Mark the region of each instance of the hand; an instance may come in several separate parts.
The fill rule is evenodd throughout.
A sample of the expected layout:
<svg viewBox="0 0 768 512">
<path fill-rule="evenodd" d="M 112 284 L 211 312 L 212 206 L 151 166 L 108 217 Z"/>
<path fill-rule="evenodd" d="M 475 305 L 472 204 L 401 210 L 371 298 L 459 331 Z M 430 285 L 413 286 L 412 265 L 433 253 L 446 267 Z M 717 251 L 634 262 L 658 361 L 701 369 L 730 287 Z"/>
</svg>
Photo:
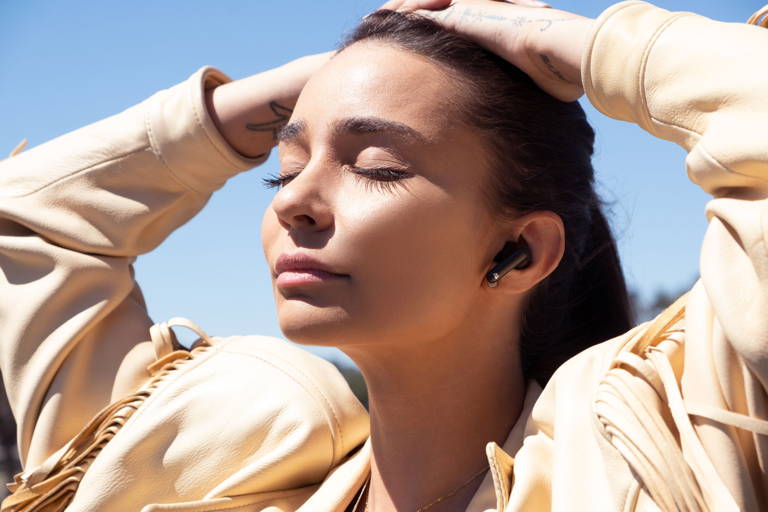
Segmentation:
<svg viewBox="0 0 768 512">
<path fill-rule="evenodd" d="M 510 62 L 528 74 L 543 90 L 563 101 L 574 101 L 583 93 L 580 62 L 595 20 L 564 11 L 553 9 L 546 4 L 533 0 L 500 1 L 490 0 L 391 0 L 380 8 L 405 12 L 416 11 L 437 21 L 446 28 L 476 42 Z"/>
</svg>

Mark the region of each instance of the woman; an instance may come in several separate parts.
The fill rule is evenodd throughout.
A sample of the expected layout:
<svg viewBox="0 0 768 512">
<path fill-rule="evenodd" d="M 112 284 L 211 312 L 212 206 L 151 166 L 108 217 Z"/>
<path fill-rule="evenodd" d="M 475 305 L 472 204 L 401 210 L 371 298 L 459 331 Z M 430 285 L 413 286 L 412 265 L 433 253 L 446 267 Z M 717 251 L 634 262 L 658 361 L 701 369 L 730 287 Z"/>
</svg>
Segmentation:
<svg viewBox="0 0 768 512">
<path fill-rule="evenodd" d="M 617 5 L 595 22 L 555 10 L 487 2 L 466 2 L 437 13 L 439 21 L 486 46 L 530 75 L 541 88 L 563 101 L 577 98 L 583 85 L 596 106 L 691 148 L 689 173 L 716 196 L 703 256 L 702 280 L 688 297 L 685 321 L 678 306 L 652 324 L 578 355 L 558 371 L 534 406 L 540 390 L 526 376 L 543 381 L 580 343 L 561 343 L 556 351 L 535 342 L 551 338 L 538 327 L 552 327 L 586 345 L 596 342 L 579 334 L 604 334 L 583 322 L 583 311 L 603 311 L 608 331 L 626 323 L 620 272 L 590 184 L 589 133 L 576 107 L 562 104 L 541 128 L 531 118 L 491 115 L 483 105 L 500 103 L 493 89 L 481 89 L 489 64 L 455 57 L 474 50 L 424 22 L 380 13 L 363 23 L 346 49 L 318 70 L 316 60 L 305 60 L 247 80 L 214 87 L 226 79 L 210 70 L 134 109 L 9 160 L 3 168 L 4 271 L 10 286 L 27 286 L 4 325 L 3 359 L 29 471 L 20 486 L 19 499 L 73 500 L 71 509 L 128 509 L 147 503 L 189 503 L 147 506 L 142 510 L 342 509 L 415 510 L 694 508 L 755 508 L 764 504 L 763 436 L 764 389 L 760 383 L 762 316 L 744 312 L 763 312 L 761 206 L 762 132 L 744 127 L 758 122 L 764 76 L 756 72 L 749 87 L 734 79 L 744 72 L 743 61 L 768 45 L 760 29 L 724 26 L 693 16 L 680 17 L 637 1 Z M 363 447 L 365 418 L 326 367 L 277 343 L 255 338 L 218 340 L 190 355 L 175 351 L 165 325 L 152 326 L 152 342 L 140 343 L 150 325 L 129 264 L 197 211 L 226 178 L 264 159 L 275 135 L 281 146 L 281 187 L 263 223 L 265 252 L 273 272 L 281 326 L 291 340 L 339 345 L 362 367 L 371 393 L 371 438 Z M 680 56 L 680 40 L 714 32 L 729 36 L 723 51 L 708 38 L 700 54 Z M 537 134 L 547 129 L 557 143 L 543 173 L 537 165 Z M 103 405 L 126 395 L 60 453 L 50 457 Z M 534 88 L 519 87 L 521 108 L 555 104 Z M 302 91 L 288 125 L 275 132 L 274 120 Z M 606 306 L 584 300 L 585 289 L 620 301 Z M 702 81 L 703 60 L 730 72 Z M 402 34 L 430 34 L 441 44 L 419 46 Z M 552 174 L 586 188 L 539 183 Z M 613 274 L 583 273 L 604 258 Z M 525 83 L 508 64 L 495 64 L 512 82 Z M 501 163 L 513 171 L 514 181 L 499 181 Z M 498 134 L 521 136 L 511 159 L 508 140 Z M 439 1 L 391 8 L 445 7 Z M 575 307 L 570 316 L 542 310 Z M 566 125 L 581 127 L 571 141 Z M 580 207 L 557 212 L 561 203 Z"/>
</svg>

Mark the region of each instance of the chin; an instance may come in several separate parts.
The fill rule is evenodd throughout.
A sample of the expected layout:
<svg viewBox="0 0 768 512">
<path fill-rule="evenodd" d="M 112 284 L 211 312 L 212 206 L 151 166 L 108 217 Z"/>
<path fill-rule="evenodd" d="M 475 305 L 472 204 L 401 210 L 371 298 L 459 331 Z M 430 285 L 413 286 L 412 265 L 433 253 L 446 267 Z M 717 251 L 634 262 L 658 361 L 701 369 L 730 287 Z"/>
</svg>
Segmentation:
<svg viewBox="0 0 768 512">
<path fill-rule="evenodd" d="M 341 346 L 354 339 L 352 323 L 348 313 L 340 307 L 336 306 L 319 307 L 311 302 L 294 299 L 284 301 L 278 308 L 278 318 L 280 328 L 286 338 L 298 344 L 322 346 Z"/>
</svg>

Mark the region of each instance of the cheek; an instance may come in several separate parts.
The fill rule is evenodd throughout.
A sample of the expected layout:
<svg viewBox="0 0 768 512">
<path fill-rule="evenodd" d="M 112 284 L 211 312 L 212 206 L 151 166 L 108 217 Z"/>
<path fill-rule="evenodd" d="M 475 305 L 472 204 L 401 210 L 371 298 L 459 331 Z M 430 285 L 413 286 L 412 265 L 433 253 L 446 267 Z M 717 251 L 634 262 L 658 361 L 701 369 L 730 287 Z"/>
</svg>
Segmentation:
<svg viewBox="0 0 768 512">
<path fill-rule="evenodd" d="M 270 202 L 270 204 L 265 211 L 262 217 L 261 228 L 261 240 L 262 246 L 265 256 L 270 253 L 270 250 L 274 245 L 277 240 L 279 232 L 279 223 L 276 215 Z"/>
<path fill-rule="evenodd" d="M 476 208 L 440 193 L 422 193 L 401 190 L 390 194 L 380 194 L 378 198 L 347 197 L 344 214 L 338 215 L 339 231 L 346 240 L 347 250 L 354 251 L 359 289 L 359 304 L 367 319 L 367 325 L 384 336 L 411 337 L 429 332 L 437 336 L 451 327 L 451 320 L 459 320 L 467 312 L 474 293 L 479 289 L 484 269 L 479 257 L 481 244 Z"/>
</svg>

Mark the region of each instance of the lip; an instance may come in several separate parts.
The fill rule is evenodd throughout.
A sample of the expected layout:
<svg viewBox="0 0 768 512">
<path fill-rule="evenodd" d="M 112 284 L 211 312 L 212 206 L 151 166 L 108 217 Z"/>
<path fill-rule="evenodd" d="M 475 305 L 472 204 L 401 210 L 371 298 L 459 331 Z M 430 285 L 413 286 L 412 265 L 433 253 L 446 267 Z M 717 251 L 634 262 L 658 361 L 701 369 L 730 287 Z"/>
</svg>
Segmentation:
<svg viewBox="0 0 768 512">
<path fill-rule="evenodd" d="M 340 273 L 334 271 L 335 269 L 305 253 L 283 253 L 278 258 L 275 265 L 276 284 L 281 287 L 294 285 L 325 282 L 329 280 L 349 277 L 349 275 Z"/>
</svg>

